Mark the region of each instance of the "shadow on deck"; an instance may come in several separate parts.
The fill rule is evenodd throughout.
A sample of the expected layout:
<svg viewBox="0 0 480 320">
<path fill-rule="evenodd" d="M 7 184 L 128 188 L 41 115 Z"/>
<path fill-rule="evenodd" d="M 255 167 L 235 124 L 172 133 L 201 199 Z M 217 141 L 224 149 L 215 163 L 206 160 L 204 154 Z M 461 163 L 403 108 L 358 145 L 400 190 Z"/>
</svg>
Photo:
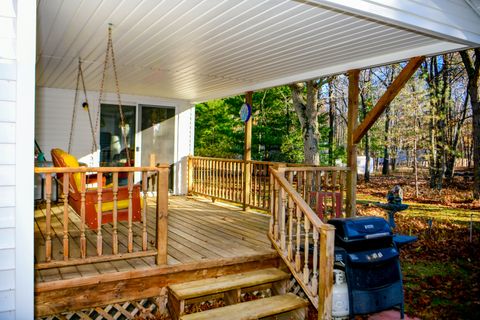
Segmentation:
<svg viewBox="0 0 480 320">
<path fill-rule="evenodd" d="M 269 216 L 242 212 L 239 208 L 215 205 L 205 200 L 174 196 L 169 198 L 168 237 L 168 265 L 156 265 L 153 257 L 145 257 L 38 270 L 35 273 L 35 296 L 36 316 L 41 316 L 106 304 L 158 296 L 162 293 L 162 288 L 172 283 L 176 283 L 272 266 L 278 266 L 280 262 L 267 237 Z M 63 236 L 63 226 L 62 221 L 63 205 L 52 208 L 52 225 L 53 257 L 59 259 L 63 255 L 61 243 Z M 39 208 L 35 213 L 35 261 L 42 261 L 45 257 L 45 240 L 42 232 L 45 221 L 45 212 Z M 79 250 L 78 241 L 79 236 L 78 225 L 80 220 L 72 210 L 68 216 L 74 224 L 69 229 L 70 253 L 75 256 Z M 111 225 L 103 225 L 104 239 L 103 250 L 108 253 L 112 250 Z M 96 232 L 87 230 L 87 255 L 95 255 Z M 134 224 L 134 251 L 141 250 L 141 226 Z M 127 229 L 124 223 L 119 223 L 119 244 L 126 243 Z M 149 200 L 148 219 L 154 221 L 154 202 Z M 148 230 L 149 247 L 154 245 L 155 235 L 153 228 Z M 127 252 L 124 245 L 119 248 L 120 252 Z"/>
</svg>

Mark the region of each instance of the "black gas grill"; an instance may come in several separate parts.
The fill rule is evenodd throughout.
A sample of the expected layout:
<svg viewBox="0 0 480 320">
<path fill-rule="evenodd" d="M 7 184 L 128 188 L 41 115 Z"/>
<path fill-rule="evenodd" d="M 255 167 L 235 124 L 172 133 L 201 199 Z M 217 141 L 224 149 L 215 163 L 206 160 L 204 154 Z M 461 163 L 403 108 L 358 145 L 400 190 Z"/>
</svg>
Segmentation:
<svg viewBox="0 0 480 320">
<path fill-rule="evenodd" d="M 399 306 L 403 317 L 403 296 L 402 279 L 399 261 L 399 253 L 393 241 L 393 235 L 390 227 L 385 219 L 378 217 L 357 217 L 353 218 L 332 219 L 327 222 L 335 226 L 335 267 L 344 269 L 346 275 L 349 293 L 350 316 L 358 314 L 368 314 L 388 309 L 394 306 Z"/>
</svg>

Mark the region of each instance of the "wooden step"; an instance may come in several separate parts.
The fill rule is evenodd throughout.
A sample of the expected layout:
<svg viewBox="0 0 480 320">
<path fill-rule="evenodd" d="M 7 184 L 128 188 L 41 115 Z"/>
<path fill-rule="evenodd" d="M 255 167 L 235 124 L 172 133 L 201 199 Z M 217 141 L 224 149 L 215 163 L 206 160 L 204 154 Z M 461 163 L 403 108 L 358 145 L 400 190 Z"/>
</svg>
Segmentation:
<svg viewBox="0 0 480 320">
<path fill-rule="evenodd" d="M 291 278 L 289 274 L 281 270 L 274 268 L 270 268 L 249 272 L 229 275 L 216 278 L 211 278 L 195 281 L 172 285 L 169 286 L 170 292 L 178 299 L 182 299 L 184 300 L 193 298 L 227 291 L 240 288 L 244 288 Z"/>
<path fill-rule="evenodd" d="M 269 268 L 255 271 L 241 273 L 189 282 L 171 285 L 169 286 L 168 305 L 172 319 L 176 320 L 184 313 L 185 305 L 194 301 L 198 302 L 203 297 L 208 297 L 220 294 L 227 305 L 238 303 L 243 289 L 254 288 L 268 284 L 272 289 L 273 294 L 284 294 L 287 282 L 291 275 L 276 268 Z"/>
<path fill-rule="evenodd" d="M 186 315 L 180 317 L 181 320 L 219 320 L 223 319 L 227 320 L 248 320 L 271 316 L 287 312 L 307 308 L 309 302 L 291 293 L 283 295 L 275 296 L 267 298 L 240 303 L 224 307 Z M 304 318 L 306 313 L 303 311 L 302 313 Z"/>
</svg>

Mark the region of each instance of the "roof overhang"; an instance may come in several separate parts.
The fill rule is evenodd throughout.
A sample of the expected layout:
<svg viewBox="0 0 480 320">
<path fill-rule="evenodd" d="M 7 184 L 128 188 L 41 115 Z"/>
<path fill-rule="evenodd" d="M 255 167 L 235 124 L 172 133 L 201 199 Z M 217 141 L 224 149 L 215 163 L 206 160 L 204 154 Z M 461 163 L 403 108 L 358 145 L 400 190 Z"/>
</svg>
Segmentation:
<svg viewBox="0 0 480 320">
<path fill-rule="evenodd" d="M 242 1 L 224 0 L 173 0 L 155 1 L 123 0 L 62 1 L 38 0 L 37 86 L 73 89 L 75 85 L 78 57 L 84 59 L 84 74 L 88 90 L 99 90 L 107 39 L 108 22 L 113 24 L 113 39 L 122 93 L 187 100 L 193 102 L 203 101 L 347 71 L 400 61 L 419 55 L 431 55 L 480 46 L 480 17 L 466 1 L 426 0 L 421 3 L 411 0 L 394 1 L 366 0 L 246 0 Z M 106 91 L 114 91 L 113 81 L 107 81 Z"/>
</svg>

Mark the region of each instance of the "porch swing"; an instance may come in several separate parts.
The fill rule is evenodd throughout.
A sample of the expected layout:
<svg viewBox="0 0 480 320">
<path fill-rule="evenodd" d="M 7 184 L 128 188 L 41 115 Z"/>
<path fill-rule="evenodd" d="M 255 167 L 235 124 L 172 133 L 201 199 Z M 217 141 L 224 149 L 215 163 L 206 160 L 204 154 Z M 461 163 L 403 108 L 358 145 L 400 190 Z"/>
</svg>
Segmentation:
<svg viewBox="0 0 480 320">
<path fill-rule="evenodd" d="M 70 154 L 76 114 L 76 109 L 80 79 L 82 84 L 84 96 L 84 101 L 81 106 L 88 112 L 89 121 L 92 137 L 92 146 L 91 151 L 93 163 L 93 154 L 98 149 L 96 141 L 96 134 L 99 122 L 101 102 L 103 98 L 105 77 L 111 50 L 112 65 L 113 65 L 116 89 L 122 132 L 123 141 L 125 145 L 127 161 L 126 166 L 131 166 L 130 154 L 127 142 L 124 118 L 120 96 L 117 73 L 113 49 L 112 38 L 111 25 L 109 25 L 108 32 L 108 41 L 102 78 L 100 87 L 99 100 L 96 118 L 96 123 L 94 128 L 91 118 L 82 68 L 81 58 L 79 60 L 76 89 L 73 108 L 71 129 L 68 148 L 68 152 L 58 148 L 52 149 L 51 152 L 52 160 L 55 167 L 80 167 L 78 160 Z M 129 184 L 122 186 L 117 186 L 115 194 L 111 183 L 106 185 L 105 177 L 101 180 L 102 190 L 102 202 L 101 206 L 102 216 L 101 220 L 102 224 L 113 222 L 114 200 L 116 197 L 117 213 L 117 221 L 128 221 L 130 200 L 131 195 L 132 221 L 141 221 L 141 213 L 142 207 L 140 194 L 141 186 L 135 183 L 129 191 Z M 85 183 L 87 186 L 84 193 L 85 209 L 85 222 L 88 227 L 92 229 L 98 229 L 98 223 L 97 213 L 98 205 L 98 187 L 87 187 L 98 182 L 96 178 L 97 174 L 86 175 Z M 81 173 L 72 173 L 69 178 L 69 186 L 68 201 L 70 205 L 79 216 L 81 215 L 82 205 L 82 178 Z M 127 174 L 128 181 L 133 178 Z"/>
</svg>

